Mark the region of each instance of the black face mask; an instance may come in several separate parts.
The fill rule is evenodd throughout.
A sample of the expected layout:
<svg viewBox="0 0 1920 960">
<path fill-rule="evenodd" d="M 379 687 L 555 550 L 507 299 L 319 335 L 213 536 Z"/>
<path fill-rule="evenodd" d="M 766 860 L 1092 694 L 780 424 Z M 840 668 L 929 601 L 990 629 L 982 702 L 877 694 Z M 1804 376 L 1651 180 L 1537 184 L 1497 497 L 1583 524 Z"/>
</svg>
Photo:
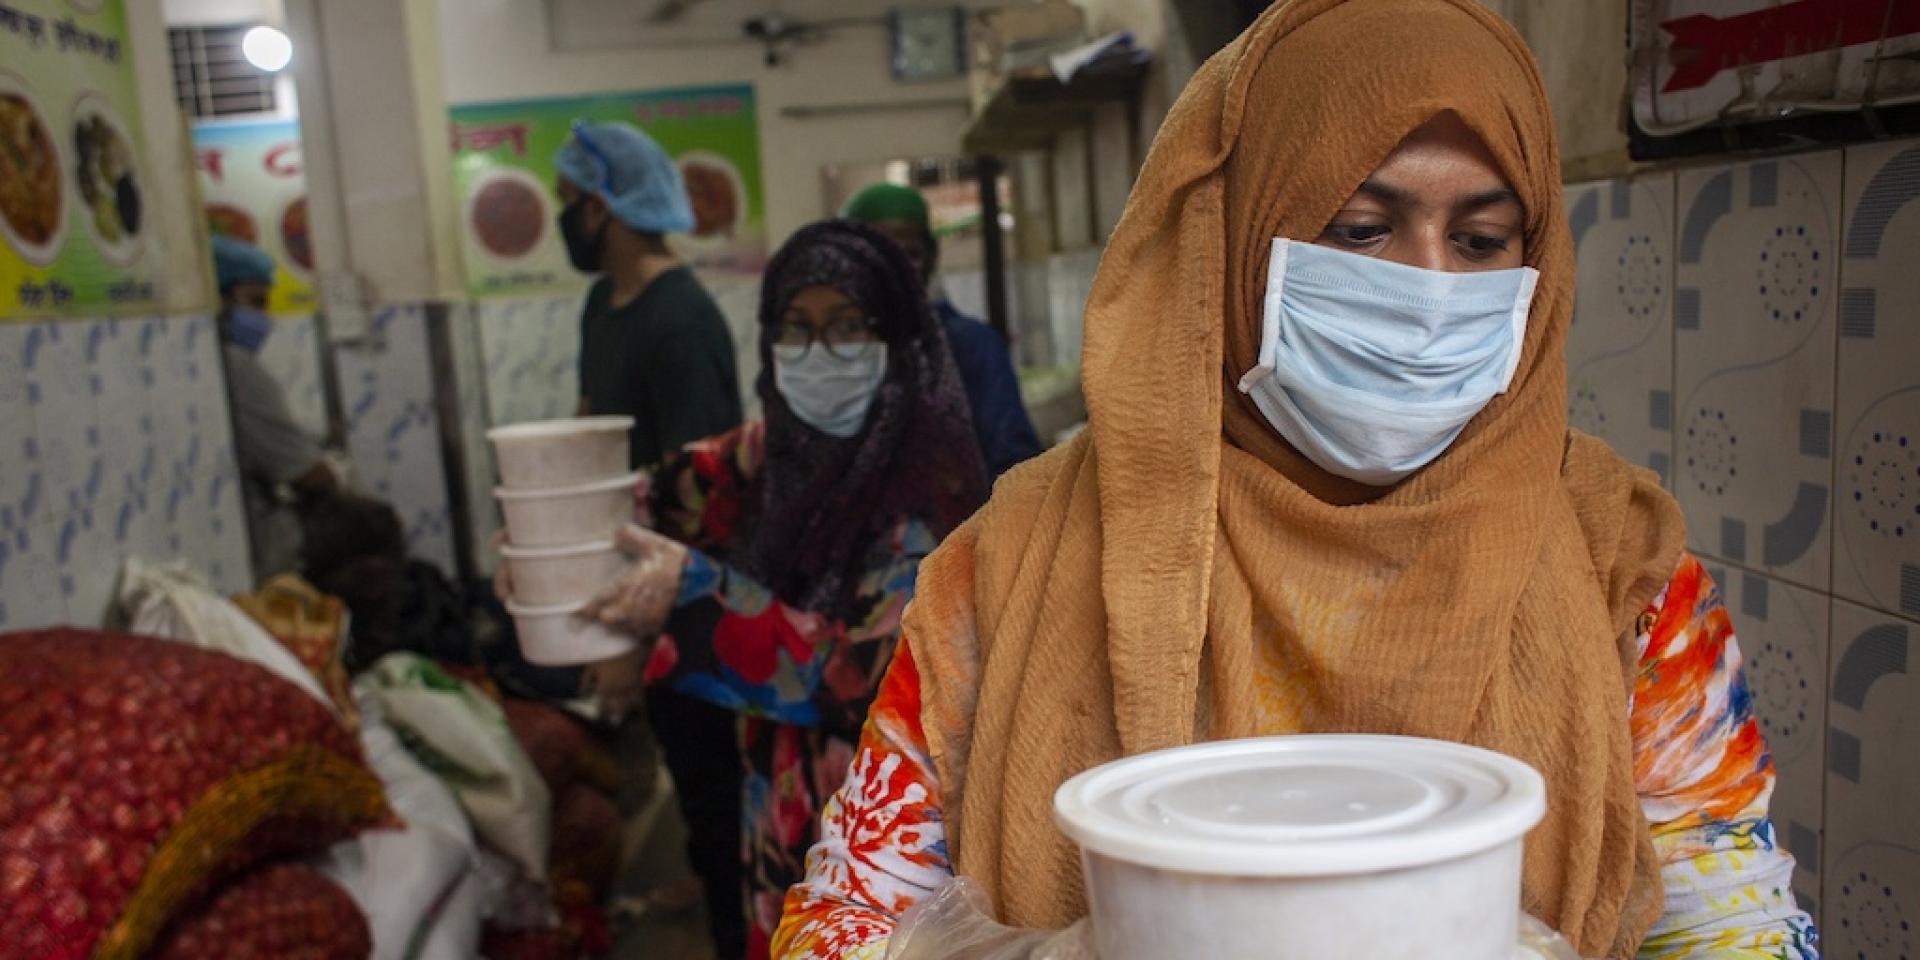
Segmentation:
<svg viewBox="0 0 1920 960">
<path fill-rule="evenodd" d="M 582 198 L 565 207 L 558 216 L 558 225 L 571 264 L 582 273 L 596 274 L 601 271 L 607 221 L 603 221 L 599 229 L 589 235 L 583 224 L 586 200 Z"/>
</svg>

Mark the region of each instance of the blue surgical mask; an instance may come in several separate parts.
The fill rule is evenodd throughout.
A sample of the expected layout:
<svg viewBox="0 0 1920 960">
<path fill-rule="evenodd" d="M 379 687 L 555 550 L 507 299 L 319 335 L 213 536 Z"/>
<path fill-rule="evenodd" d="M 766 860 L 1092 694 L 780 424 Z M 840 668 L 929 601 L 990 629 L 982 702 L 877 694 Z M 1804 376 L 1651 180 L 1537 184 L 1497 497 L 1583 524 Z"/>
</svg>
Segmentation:
<svg viewBox="0 0 1920 960">
<path fill-rule="evenodd" d="M 226 336 L 229 341 L 251 352 L 257 352 L 265 342 L 272 330 L 272 320 L 265 312 L 252 307 L 236 305 L 229 309 L 226 327 Z"/>
<path fill-rule="evenodd" d="M 1239 382 L 1275 430 L 1299 452 L 1330 473 L 1375 486 L 1393 485 L 1439 457 L 1481 409 L 1509 387 L 1520 361 L 1527 317 L 1538 275 L 1533 268 L 1454 273 L 1419 268 L 1306 243 L 1277 239 L 1272 244 L 1259 364 Z"/>
<path fill-rule="evenodd" d="M 887 369 L 887 344 L 875 342 L 850 359 L 841 358 L 818 344 L 807 346 L 773 346 L 775 386 L 799 420 L 829 436 L 845 439 L 860 433 Z"/>
</svg>

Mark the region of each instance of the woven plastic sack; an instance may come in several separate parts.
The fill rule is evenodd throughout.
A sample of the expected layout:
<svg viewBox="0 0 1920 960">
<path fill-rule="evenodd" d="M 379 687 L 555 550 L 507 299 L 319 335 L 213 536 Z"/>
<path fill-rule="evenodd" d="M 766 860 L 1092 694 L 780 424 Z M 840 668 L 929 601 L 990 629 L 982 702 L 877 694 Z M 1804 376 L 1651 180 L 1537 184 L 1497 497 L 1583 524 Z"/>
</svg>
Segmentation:
<svg viewBox="0 0 1920 960">
<path fill-rule="evenodd" d="M 343 889 L 308 867 L 282 863 L 259 868 L 229 882 L 171 926 L 150 956 L 152 960 L 367 960 L 372 950 L 369 928 L 354 900 Z"/>
<path fill-rule="evenodd" d="M 348 635 L 347 607 L 338 599 L 321 593 L 299 576 L 284 573 L 265 582 L 253 593 L 234 596 L 233 603 L 276 639 L 319 681 L 351 730 L 358 724 L 349 678 L 343 664 Z"/>
<path fill-rule="evenodd" d="M 516 740 L 500 706 L 473 685 L 455 677 L 426 658 L 406 653 L 394 653 L 382 658 L 355 681 L 358 692 L 377 701 L 388 724 L 397 732 L 409 750 L 453 790 L 481 839 L 517 863 L 529 878 L 538 880 L 546 877 L 550 839 L 551 795 L 537 768 Z"/>
<path fill-rule="evenodd" d="M 358 746 L 328 707 L 255 664 L 169 640 L 63 629 L 0 636 L 0 958 L 127 960 L 143 955 L 181 907 L 249 865 L 269 857 L 314 854 L 366 827 L 391 822 L 378 781 L 366 767 Z"/>
</svg>

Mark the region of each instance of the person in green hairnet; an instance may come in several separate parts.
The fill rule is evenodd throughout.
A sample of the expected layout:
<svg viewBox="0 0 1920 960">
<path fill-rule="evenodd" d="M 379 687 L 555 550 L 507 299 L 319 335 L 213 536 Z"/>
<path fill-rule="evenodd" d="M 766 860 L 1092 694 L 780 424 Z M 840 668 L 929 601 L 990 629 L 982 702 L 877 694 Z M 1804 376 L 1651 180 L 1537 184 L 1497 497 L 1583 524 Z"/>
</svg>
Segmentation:
<svg viewBox="0 0 1920 960">
<path fill-rule="evenodd" d="M 946 336 L 967 395 L 982 456 L 991 477 L 997 477 L 1011 467 L 1042 452 L 1040 443 L 1020 396 L 1018 383 L 1006 345 L 990 326 L 958 310 L 944 294 L 932 293 L 932 304 Z M 919 192 L 909 187 L 883 182 L 865 187 L 846 204 L 842 216 L 869 224 L 901 245 L 920 272 L 930 292 L 936 289 L 932 281 L 938 264 L 939 246 L 932 231 L 928 204 Z"/>
</svg>

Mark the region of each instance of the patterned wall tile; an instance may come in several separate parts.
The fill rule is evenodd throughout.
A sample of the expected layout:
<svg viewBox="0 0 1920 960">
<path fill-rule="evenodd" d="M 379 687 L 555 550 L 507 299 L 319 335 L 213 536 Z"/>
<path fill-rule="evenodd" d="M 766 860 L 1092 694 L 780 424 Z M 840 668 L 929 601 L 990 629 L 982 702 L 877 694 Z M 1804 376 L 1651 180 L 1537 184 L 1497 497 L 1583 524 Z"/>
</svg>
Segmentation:
<svg viewBox="0 0 1920 960">
<path fill-rule="evenodd" d="M 1827 760 L 1827 845 L 1824 874 L 1824 955 L 1837 958 L 1892 958 L 1920 956 L 1920 818 L 1920 768 L 1914 745 L 1920 738 L 1920 684 L 1911 654 L 1920 646 L 1920 621 L 1907 621 L 1842 601 L 1835 601 Z"/>
<path fill-rule="evenodd" d="M 8 458 L 0 475 L 0 627 L 16 628 L 60 622 L 99 623 L 111 598 L 122 557 L 185 558 L 225 591 L 247 587 L 251 571 L 217 346 L 208 319 L 188 316 L 67 321 L 0 327 L 0 449 Z"/>
<path fill-rule="evenodd" d="M 484 300 L 475 305 L 485 374 L 489 423 L 499 425 L 572 416 L 578 405 L 579 296 Z"/>
<path fill-rule="evenodd" d="M 356 487 L 391 504 L 400 515 L 412 554 L 450 573 L 456 569 L 444 462 L 440 448 L 425 308 L 417 305 L 384 308 L 373 316 L 367 342 L 339 347 L 337 363 Z"/>
<path fill-rule="evenodd" d="M 318 324 L 312 315 L 276 318 L 273 331 L 259 353 L 261 363 L 281 387 L 294 420 L 313 436 L 326 436 L 327 418 L 322 384 L 321 349 Z"/>
<path fill-rule="evenodd" d="M 1578 298 L 1567 344 L 1569 425 L 1605 440 L 1625 458 L 1656 471 L 1671 487 L 1673 347 L 1672 332 L 1674 176 L 1658 175 L 1634 181 L 1608 181 L 1569 188 L 1566 200 L 1578 257 Z"/>
<path fill-rule="evenodd" d="M 55 516 L 40 454 L 33 407 L 30 403 L 26 366 L 26 346 L 34 327 L 0 324 L 0 467 L 0 552 L 0 629 L 16 629 L 66 621 L 67 605 L 59 587 L 60 570 L 56 557 Z"/>
<path fill-rule="evenodd" d="M 455 388 L 460 415 L 459 433 L 468 503 L 469 542 L 472 546 L 474 569 L 482 575 L 490 575 L 497 565 L 497 555 L 490 545 L 492 537 L 503 526 L 498 506 L 492 492 L 498 481 L 492 447 L 485 435 L 488 428 L 487 392 L 478 321 L 480 309 L 477 304 L 462 303 L 450 306 L 449 327 L 455 371 Z"/>
<path fill-rule="evenodd" d="M 1676 363 L 1674 488 L 1687 515 L 1696 550 L 1824 591 L 1830 588 L 1831 422 L 1834 405 L 1834 333 L 1841 161 L 1837 151 L 1681 173 L 1677 210 Z"/>
<path fill-rule="evenodd" d="M 1776 764 L 1777 782 L 1770 815 L 1779 841 L 1796 857 L 1795 891 L 1806 905 L 1819 901 L 1825 776 L 1824 751 L 1830 600 L 1826 595 L 1754 573 L 1735 570 L 1718 571 L 1724 598 L 1735 626 L 1756 716 Z"/>
<path fill-rule="evenodd" d="M 1856 602 L 1920 619 L 1920 321 L 1913 309 L 1920 300 L 1920 271 L 1914 267 L 1920 245 L 1920 151 L 1920 140 L 1858 148 L 1848 151 L 1845 249 L 1841 267 L 1838 400 L 1832 438 L 1836 446 L 1835 594 Z"/>
</svg>

